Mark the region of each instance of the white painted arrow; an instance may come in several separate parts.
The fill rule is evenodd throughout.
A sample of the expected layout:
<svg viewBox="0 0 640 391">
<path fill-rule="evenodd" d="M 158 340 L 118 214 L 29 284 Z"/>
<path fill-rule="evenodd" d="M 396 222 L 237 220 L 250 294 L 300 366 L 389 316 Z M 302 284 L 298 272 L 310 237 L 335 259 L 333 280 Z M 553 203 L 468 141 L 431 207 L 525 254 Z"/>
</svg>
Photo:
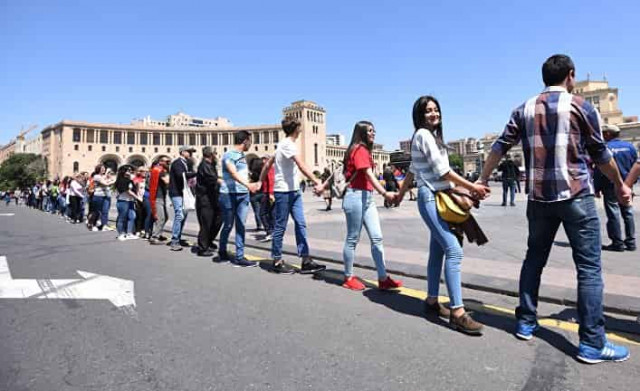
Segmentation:
<svg viewBox="0 0 640 391">
<path fill-rule="evenodd" d="M 116 306 L 130 312 L 135 310 L 134 284 L 133 281 L 81 271 L 77 271 L 82 279 L 12 279 L 6 256 L 0 256 L 0 298 L 47 299 L 107 299 Z"/>
<path fill-rule="evenodd" d="M 16 214 L 12 213 L 0 213 L 0 216 L 13 216 Z"/>
</svg>

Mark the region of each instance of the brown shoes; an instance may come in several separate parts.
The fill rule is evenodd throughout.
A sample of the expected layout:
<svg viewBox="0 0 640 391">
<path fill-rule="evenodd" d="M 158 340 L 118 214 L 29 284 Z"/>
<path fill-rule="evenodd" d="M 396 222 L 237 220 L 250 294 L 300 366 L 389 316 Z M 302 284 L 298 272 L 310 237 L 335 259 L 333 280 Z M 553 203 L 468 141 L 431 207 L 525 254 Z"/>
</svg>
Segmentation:
<svg viewBox="0 0 640 391">
<path fill-rule="evenodd" d="M 463 314 L 463 315 L 458 317 L 454 317 L 452 313 L 450 316 L 449 323 L 452 328 L 463 333 L 471 335 L 482 335 L 483 326 L 482 324 L 472 319 L 468 313 Z"/>
<path fill-rule="evenodd" d="M 444 306 L 437 302 L 430 305 L 426 299 L 424 302 L 424 307 L 423 311 L 426 318 L 435 318 L 437 317 L 445 319 L 449 319 L 450 315 L 450 310 Z"/>
</svg>

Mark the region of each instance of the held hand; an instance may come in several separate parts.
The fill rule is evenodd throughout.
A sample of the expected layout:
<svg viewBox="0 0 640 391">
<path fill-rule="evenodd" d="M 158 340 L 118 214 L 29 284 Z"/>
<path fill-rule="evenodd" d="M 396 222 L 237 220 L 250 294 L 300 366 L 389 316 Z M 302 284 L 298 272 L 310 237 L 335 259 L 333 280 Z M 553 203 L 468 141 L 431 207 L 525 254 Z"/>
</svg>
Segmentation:
<svg viewBox="0 0 640 391">
<path fill-rule="evenodd" d="M 393 203 L 395 206 L 399 206 L 401 203 L 403 199 L 404 195 L 404 193 L 400 192 L 398 193 L 396 193 L 394 198 Z"/>
<path fill-rule="evenodd" d="M 601 193 L 600 191 L 596 191 L 594 195 L 595 197 L 596 198 L 601 198 Z"/>
<path fill-rule="evenodd" d="M 274 194 L 269 194 L 269 201 L 271 204 L 275 203 L 275 198 Z"/>
<path fill-rule="evenodd" d="M 476 196 L 481 199 L 486 199 L 489 195 L 491 191 L 491 189 L 487 186 L 483 184 L 476 182 L 473 186 L 472 194 Z"/>
<path fill-rule="evenodd" d="M 383 197 L 384 197 L 386 201 L 391 203 L 395 202 L 398 193 L 394 192 L 385 192 Z"/>
<path fill-rule="evenodd" d="M 324 190 L 324 185 L 320 183 L 321 184 L 317 184 L 314 188 L 314 193 L 316 196 L 320 196 Z"/>
<path fill-rule="evenodd" d="M 260 182 L 255 182 L 257 183 L 250 183 L 248 187 L 248 190 L 251 192 L 249 193 L 254 193 L 258 191 L 259 190 L 261 186 Z"/>
<path fill-rule="evenodd" d="M 632 190 L 625 184 L 624 184 L 619 187 L 616 188 L 616 190 L 618 201 L 622 206 L 628 206 L 631 204 L 632 198 Z"/>
</svg>

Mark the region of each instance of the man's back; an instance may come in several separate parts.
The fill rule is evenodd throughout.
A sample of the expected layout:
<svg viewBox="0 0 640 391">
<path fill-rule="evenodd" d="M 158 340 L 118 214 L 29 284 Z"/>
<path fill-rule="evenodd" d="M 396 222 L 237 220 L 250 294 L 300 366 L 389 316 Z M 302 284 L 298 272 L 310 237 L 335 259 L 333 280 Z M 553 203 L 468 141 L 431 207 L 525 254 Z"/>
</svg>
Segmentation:
<svg viewBox="0 0 640 391">
<path fill-rule="evenodd" d="M 560 201 L 594 193 L 589 165 L 592 161 L 597 164 L 606 162 L 612 157 L 604 142 L 600 126 L 600 116 L 593 106 L 580 96 L 569 94 L 564 87 L 548 87 L 540 94 L 530 99 L 514 110 L 505 131 L 492 147 L 503 153 L 522 139 L 528 184 L 530 189 L 529 198 L 534 201 L 552 202 Z"/>
</svg>

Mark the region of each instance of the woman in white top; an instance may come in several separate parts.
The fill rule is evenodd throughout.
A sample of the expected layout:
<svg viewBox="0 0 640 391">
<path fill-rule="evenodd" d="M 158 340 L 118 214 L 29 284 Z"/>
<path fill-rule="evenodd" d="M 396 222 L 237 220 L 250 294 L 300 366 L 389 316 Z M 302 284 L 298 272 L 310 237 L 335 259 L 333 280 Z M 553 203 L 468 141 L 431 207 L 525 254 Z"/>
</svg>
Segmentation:
<svg viewBox="0 0 640 391">
<path fill-rule="evenodd" d="M 487 186 L 471 183 L 450 169 L 446 147 L 443 140 L 442 122 L 440 106 L 437 100 L 430 96 L 423 96 L 416 101 L 413 108 L 413 121 L 415 130 L 411 144 L 411 168 L 397 197 L 399 203 L 415 178 L 418 189 L 418 208 L 421 216 L 431 232 L 428 266 L 428 294 L 425 304 L 425 315 L 435 318 L 448 318 L 452 328 L 465 333 L 479 335 L 482 331 L 482 324 L 474 320 L 465 312 L 461 289 L 460 266 L 463 255 L 462 247 L 446 222 L 438 214 L 435 201 L 435 192 L 452 188 L 454 184 L 465 188 L 482 198 L 490 191 Z M 438 303 L 440 277 L 444 259 L 445 279 L 450 300 L 450 310 Z"/>
<path fill-rule="evenodd" d="M 82 218 L 82 212 L 81 207 L 82 203 L 85 193 L 84 189 L 85 183 L 85 179 L 83 174 L 77 174 L 70 182 L 68 193 L 69 194 L 70 215 L 71 223 L 74 224 L 80 223 Z"/>
</svg>

